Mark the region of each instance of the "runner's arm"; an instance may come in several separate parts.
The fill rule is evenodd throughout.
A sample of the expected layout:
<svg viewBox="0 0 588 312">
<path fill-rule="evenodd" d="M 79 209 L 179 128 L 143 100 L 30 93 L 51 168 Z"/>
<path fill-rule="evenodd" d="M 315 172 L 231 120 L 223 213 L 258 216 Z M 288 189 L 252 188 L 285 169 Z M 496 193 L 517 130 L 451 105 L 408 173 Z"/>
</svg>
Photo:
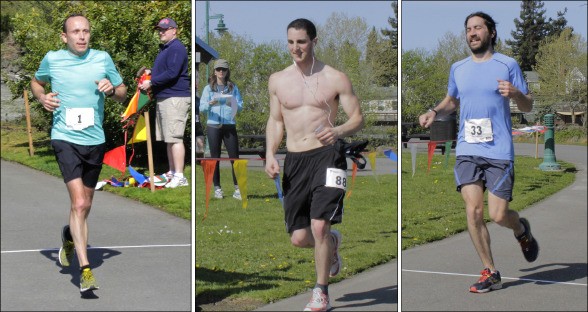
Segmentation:
<svg viewBox="0 0 588 312">
<path fill-rule="evenodd" d="M 284 132 L 284 124 L 281 109 L 281 105 L 276 93 L 276 74 L 273 74 L 269 79 L 268 87 L 270 99 L 270 113 L 266 127 L 266 165 L 265 170 L 269 177 L 273 178 L 279 174 L 279 165 L 275 157 L 275 155 L 282 140 Z"/>
</svg>

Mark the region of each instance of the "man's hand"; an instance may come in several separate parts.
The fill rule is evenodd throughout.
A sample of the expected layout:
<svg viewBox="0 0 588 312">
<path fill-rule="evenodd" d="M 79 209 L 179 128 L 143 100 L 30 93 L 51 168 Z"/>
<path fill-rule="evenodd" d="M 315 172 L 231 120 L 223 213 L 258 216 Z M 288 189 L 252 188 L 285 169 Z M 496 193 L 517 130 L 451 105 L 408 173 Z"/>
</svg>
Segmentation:
<svg viewBox="0 0 588 312">
<path fill-rule="evenodd" d="M 319 129 L 315 130 L 315 134 L 317 139 L 325 146 L 327 145 L 331 145 L 335 143 L 339 137 L 339 135 L 335 129 L 336 128 L 328 127 L 319 127 Z"/>
<path fill-rule="evenodd" d="M 503 96 L 508 98 L 512 98 L 519 95 L 520 91 L 517 88 L 508 81 L 497 79 L 498 83 L 498 92 Z"/>
<path fill-rule="evenodd" d="M 428 111 L 428 112 L 419 116 L 419 122 L 420 126 L 427 128 L 433 123 L 436 116 L 436 113 L 432 111 Z"/>
<path fill-rule="evenodd" d="M 113 93 L 114 91 L 114 87 L 110 81 L 108 79 L 104 78 L 99 81 L 95 81 L 96 85 L 97 83 L 97 88 L 99 92 L 103 92 L 109 95 Z"/>
<path fill-rule="evenodd" d="M 56 92 L 50 92 L 50 93 L 43 95 L 39 98 L 39 100 L 44 108 L 48 111 L 52 112 L 56 110 L 60 105 L 59 103 L 60 101 L 57 97 L 58 93 Z"/>
<path fill-rule="evenodd" d="M 146 80 L 139 84 L 138 87 L 139 89 L 144 91 L 148 91 L 150 90 L 152 85 L 150 80 Z"/>
<path fill-rule="evenodd" d="M 268 174 L 269 178 L 273 179 L 280 174 L 280 167 L 278 161 L 274 158 L 270 158 L 266 157 L 266 159 L 265 172 Z"/>
</svg>

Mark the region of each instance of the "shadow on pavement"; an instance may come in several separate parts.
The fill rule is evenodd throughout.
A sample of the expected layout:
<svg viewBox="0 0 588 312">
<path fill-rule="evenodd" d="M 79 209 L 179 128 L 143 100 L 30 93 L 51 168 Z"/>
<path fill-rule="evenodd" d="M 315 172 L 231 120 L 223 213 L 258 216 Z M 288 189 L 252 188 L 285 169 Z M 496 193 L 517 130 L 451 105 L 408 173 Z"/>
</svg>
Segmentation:
<svg viewBox="0 0 588 312">
<path fill-rule="evenodd" d="M 59 249 L 46 249 L 39 252 L 61 269 L 60 274 L 71 274 L 71 282 L 77 287 L 79 287 L 80 280 L 79 279 L 79 264 L 77 258 L 75 255 L 70 267 L 63 267 L 59 264 L 58 257 Z M 93 248 L 88 246 L 87 254 L 92 269 L 99 267 L 104 263 L 104 260 L 121 254 L 121 252 L 115 250 L 104 248 Z M 96 299 L 98 298 L 91 290 L 81 294 L 83 299 Z"/>
<path fill-rule="evenodd" d="M 196 307 L 198 312 L 199 305 L 210 304 L 210 303 L 219 302 L 227 298 L 233 294 L 256 290 L 276 288 L 278 282 L 272 283 L 272 281 L 281 281 L 285 280 L 294 281 L 299 279 L 289 278 L 265 276 L 258 274 L 249 274 L 221 271 L 223 270 L 212 270 L 205 268 L 196 268 L 196 281 L 205 281 L 214 284 L 233 285 L 240 282 L 248 286 L 238 287 L 234 287 L 218 289 L 203 291 L 196 296 Z M 250 281 L 255 281 L 256 285 L 255 286 L 247 285 Z M 267 281 L 261 283 L 258 281 Z"/>
<path fill-rule="evenodd" d="M 345 305 L 340 305 L 333 308 L 333 310 L 352 307 L 367 307 L 373 306 L 381 304 L 396 304 L 398 297 L 397 291 L 397 287 L 398 286 L 394 285 L 363 292 L 350 293 L 346 294 L 342 297 L 335 300 L 337 302 L 348 302 L 370 300 L 362 303 L 357 303 Z M 369 311 L 369 308 L 365 309 Z"/>
<path fill-rule="evenodd" d="M 524 280 L 519 280 L 503 283 L 503 288 L 506 288 L 520 285 L 528 283 L 534 283 L 538 285 L 549 285 L 554 283 L 548 281 L 561 282 L 567 282 L 576 280 L 587 277 L 587 263 L 553 263 L 539 266 L 532 268 L 521 270 L 523 272 L 533 271 L 547 267 L 557 267 L 561 266 L 561 268 L 556 268 L 549 270 L 530 274 L 519 277 Z"/>
</svg>

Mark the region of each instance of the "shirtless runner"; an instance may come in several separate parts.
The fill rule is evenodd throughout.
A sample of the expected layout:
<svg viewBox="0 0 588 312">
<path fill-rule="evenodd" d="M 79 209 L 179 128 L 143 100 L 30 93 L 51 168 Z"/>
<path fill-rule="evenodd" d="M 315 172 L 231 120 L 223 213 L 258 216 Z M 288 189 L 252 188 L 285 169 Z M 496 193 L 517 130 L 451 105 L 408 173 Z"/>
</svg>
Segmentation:
<svg viewBox="0 0 588 312">
<path fill-rule="evenodd" d="M 305 311 L 325 311 L 330 309 L 328 293 L 328 280 L 339 273 L 341 266 L 341 259 L 338 252 L 342 236 L 337 230 L 331 230 L 331 225 L 342 222 L 343 206 L 343 199 L 345 195 L 345 170 L 347 166 L 345 156 L 338 147 L 337 140 L 355 133 L 363 128 L 363 118 L 358 99 L 354 93 L 351 82 L 346 75 L 316 59 L 314 55 L 314 48 L 317 42 L 316 29 L 313 23 L 305 19 L 298 19 L 291 22 L 287 28 L 288 48 L 294 63 L 278 73 L 272 74 L 269 80 L 270 114 L 266 129 L 267 150 L 265 171 L 273 180 L 280 175 L 280 167 L 275 155 L 284 134 L 284 127 L 287 133 L 286 144 L 288 150 L 284 163 L 283 187 L 284 191 L 284 205 L 286 229 L 294 246 L 305 248 L 314 248 L 315 266 L 317 279 L 310 302 L 306 306 Z M 345 123 L 334 126 L 339 104 L 348 117 Z"/>
</svg>

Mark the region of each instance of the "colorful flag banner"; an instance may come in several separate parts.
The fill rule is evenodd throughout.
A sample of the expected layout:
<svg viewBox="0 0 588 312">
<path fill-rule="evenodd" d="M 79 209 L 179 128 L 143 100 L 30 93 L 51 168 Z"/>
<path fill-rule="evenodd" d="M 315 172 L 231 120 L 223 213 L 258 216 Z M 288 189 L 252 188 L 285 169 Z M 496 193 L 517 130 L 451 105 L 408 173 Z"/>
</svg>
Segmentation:
<svg viewBox="0 0 588 312">
<path fill-rule="evenodd" d="M 427 173 L 429 173 L 431 165 L 432 159 L 437 143 L 436 141 L 429 141 L 428 144 L 428 164 Z"/>
<path fill-rule="evenodd" d="M 244 159 L 234 160 L 233 167 L 239 188 L 241 195 L 242 201 L 242 205 L 243 209 L 246 209 L 248 205 L 248 200 L 247 195 L 248 191 L 247 186 L 247 168 L 248 160 Z"/>
<path fill-rule="evenodd" d="M 384 155 L 388 158 L 393 161 L 398 161 L 398 158 L 396 154 L 391 150 L 385 150 L 384 153 Z"/>
<path fill-rule="evenodd" d="M 518 129 L 514 129 L 512 130 L 512 134 L 513 136 L 536 132 L 543 133 L 546 131 L 547 127 L 538 125 L 536 126 L 526 127 Z"/>
<path fill-rule="evenodd" d="M 140 142 L 148 140 L 147 139 L 145 119 L 143 115 L 140 115 L 135 126 L 132 138 L 131 139 L 127 144 L 130 144 Z"/>
<path fill-rule="evenodd" d="M 218 160 L 201 160 L 201 165 L 204 173 L 205 181 L 205 194 L 206 205 L 205 203 L 206 210 L 204 215 L 202 219 L 203 222 L 207 217 L 209 209 L 210 191 L 212 187 L 213 177 L 217 161 Z"/>
<path fill-rule="evenodd" d="M 131 166 L 129 164 L 128 169 L 131 175 L 135 180 L 138 183 L 139 187 L 142 187 L 145 182 L 149 182 L 149 178 L 138 172 Z"/>
<path fill-rule="evenodd" d="M 376 152 L 374 151 L 375 152 L 370 152 L 368 153 L 368 157 L 372 171 L 377 182 L 379 183 L 379 181 L 376 172 Z"/>
<path fill-rule="evenodd" d="M 151 100 L 147 92 L 142 90 L 137 87 L 137 89 L 135 93 L 131 99 L 125 111 L 121 116 L 123 118 L 122 121 L 124 121 L 142 109 L 144 105 L 145 105 Z M 150 80 L 152 75 L 143 74 L 138 80 L 138 85 L 142 83 L 146 80 Z"/>
<path fill-rule="evenodd" d="M 347 194 L 347 199 L 351 196 L 353 188 L 355 181 L 355 179 L 358 168 L 357 164 L 354 161 L 352 164 L 352 181 L 351 186 L 348 191 Z"/>
<path fill-rule="evenodd" d="M 274 179 L 275 184 L 279 200 L 281 201 L 283 208 L 283 195 L 281 186 L 280 181 L 280 177 L 278 173 Z"/>
<path fill-rule="evenodd" d="M 114 148 L 104 154 L 103 163 L 112 167 L 124 173 L 126 169 L 126 149 L 125 145 Z"/>
</svg>

